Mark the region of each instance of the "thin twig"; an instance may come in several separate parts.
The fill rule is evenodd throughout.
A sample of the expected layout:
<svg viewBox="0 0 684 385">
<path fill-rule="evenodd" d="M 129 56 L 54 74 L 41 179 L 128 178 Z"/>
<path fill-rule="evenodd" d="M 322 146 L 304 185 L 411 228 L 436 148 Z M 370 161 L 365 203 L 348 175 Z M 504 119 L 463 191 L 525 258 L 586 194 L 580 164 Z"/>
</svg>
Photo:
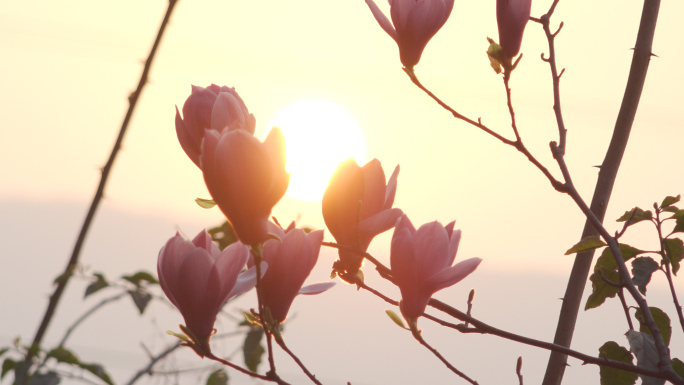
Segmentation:
<svg viewBox="0 0 684 385">
<path fill-rule="evenodd" d="M 163 20 L 160 26 L 154 43 L 150 51 L 137 87 L 135 91 L 129 95 L 129 107 L 124 119 L 117 138 L 112 149 L 108 160 L 102 170 L 100 182 L 79 234 L 70 258 L 60 279 L 53 293 L 50 297 L 49 303 L 40 325 L 35 335 L 31 346 L 26 355 L 22 366 L 23 372 L 17 372 L 15 379 L 18 384 L 25 384 L 29 368 L 35 354 L 40 345 L 71 275 L 78 263 L 81 250 L 96 211 L 103 196 L 107 180 L 122 143 L 137 102 L 147 81 L 153 60 L 169 21 L 177 0 L 169 0 L 167 9 Z"/>
<path fill-rule="evenodd" d="M 431 298 L 428 305 L 468 324 L 472 324 L 476 328 L 461 328 L 460 325 L 451 326 L 445 325 L 465 333 L 477 333 L 493 335 L 528 345 L 556 352 L 582 360 L 586 364 L 591 364 L 619 369 L 658 378 L 666 378 L 675 384 L 680 385 L 684 385 L 684 381 L 679 380 L 671 376 L 671 373 L 667 375 L 657 371 L 647 369 L 622 362 L 601 358 L 595 357 L 578 352 L 566 347 L 522 336 L 499 329 L 489 325 L 438 300 Z M 371 288 L 359 280 L 356 284 L 394 306 L 398 306 L 398 302 Z M 443 321 L 424 313 L 422 316 L 441 324 Z"/>
<path fill-rule="evenodd" d="M 626 302 L 623 289 L 622 286 L 618 292 L 618 295 L 622 305 L 628 325 L 630 330 L 634 330 L 634 328 L 629 311 L 629 308 Z"/>
<path fill-rule="evenodd" d="M 297 363 L 305 374 L 310 378 L 312 382 L 318 385 L 322 385 L 321 382 L 316 379 L 315 375 L 311 373 L 301 361 L 286 345 L 282 338 L 275 337 L 276 341 L 281 348 L 290 355 L 293 360 Z"/>
<path fill-rule="evenodd" d="M 267 373 L 267 376 L 278 378 L 275 367 L 271 337 L 271 331 L 269 328 L 269 323 L 266 319 L 266 314 L 265 307 L 263 303 L 261 281 L 262 283 L 261 270 L 262 255 L 256 255 L 254 249 L 250 248 L 254 257 L 256 269 L 256 287 L 258 303 L 259 315 L 261 319 L 261 325 L 264 331 L 267 343 L 268 360 L 270 369 Z"/>
<path fill-rule="evenodd" d="M 682 330 L 684 330 L 684 316 L 682 312 L 682 307 L 679 302 L 673 283 L 670 265 L 672 263 L 666 258 L 665 245 L 665 240 L 662 233 L 662 223 L 660 219 L 661 211 L 657 204 L 654 204 L 656 214 L 656 218 L 655 222 L 656 228 L 658 234 L 660 245 L 660 252 L 658 253 L 664 261 L 665 268 L 664 272 L 668 281 L 671 293 L 675 307 Z"/>
<path fill-rule="evenodd" d="M 241 367 L 226 360 L 220 358 L 216 356 L 212 353 L 209 353 L 205 356 L 209 359 L 216 361 L 232 368 L 251 377 L 257 378 L 266 381 L 273 382 L 277 383 L 281 385 L 291 385 L 280 378 L 276 376 L 266 375 L 266 376 L 255 373 Z"/>
<path fill-rule="evenodd" d="M 414 338 L 429 350 L 453 372 L 460 377 L 464 379 L 470 383 L 474 385 L 478 385 L 478 383 L 456 368 L 451 364 L 435 349 L 426 342 L 419 331 L 415 331 L 412 333 Z"/>
<path fill-rule="evenodd" d="M 645 0 L 629 75 L 626 88 L 609 147 L 604 160 L 601 166 L 590 208 L 601 224 L 605 215 L 619 167 L 626 147 L 644 84 L 650 58 L 652 45 L 659 7 L 661 0 Z M 577 254 L 568 282 L 561 309 L 554 339 L 555 344 L 570 347 L 584 290 L 591 267 L 594 250 Z M 561 354 L 551 353 L 542 385 L 557 385 L 561 383 L 568 358 Z M 598 234 L 590 220 L 586 220 L 581 239 Z M 544 21 L 548 23 L 559 0 L 554 0 Z M 552 49 L 555 36 L 546 36 Z M 552 67 L 552 82 L 556 83 L 556 76 Z M 559 125 L 559 131 L 565 130 L 564 126 Z M 555 63 L 555 59 L 549 63 Z"/>
<path fill-rule="evenodd" d="M 157 355 L 152 357 L 147 365 L 134 374 L 134 376 L 125 384 L 132 385 L 139 379 L 146 374 L 150 374 L 153 367 L 161 360 L 180 347 L 180 341 L 177 342 L 169 346 Z"/>
</svg>

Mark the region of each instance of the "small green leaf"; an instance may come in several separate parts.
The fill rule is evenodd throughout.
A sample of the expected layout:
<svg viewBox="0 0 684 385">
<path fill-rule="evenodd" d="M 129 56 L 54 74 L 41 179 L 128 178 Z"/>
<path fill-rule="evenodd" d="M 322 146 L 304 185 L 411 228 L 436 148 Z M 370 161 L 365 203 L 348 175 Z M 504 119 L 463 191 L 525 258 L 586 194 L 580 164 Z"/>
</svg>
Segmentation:
<svg viewBox="0 0 684 385">
<path fill-rule="evenodd" d="M 599 247 L 606 246 L 606 243 L 601 240 L 599 236 L 589 236 L 584 238 L 572 247 L 566 251 L 565 255 L 568 255 L 580 252 L 587 251 L 595 249 Z"/>
<path fill-rule="evenodd" d="M 114 385 L 113 381 L 109 375 L 105 370 L 102 365 L 93 363 L 81 363 L 77 365 L 85 370 L 89 371 L 91 373 L 101 379 L 106 383 L 110 385 Z"/>
<path fill-rule="evenodd" d="M 224 250 L 229 245 L 238 241 L 237 236 L 230 222 L 226 221 L 222 225 L 209 229 L 208 232 L 211 236 L 213 241 L 217 242 L 220 250 Z"/>
<path fill-rule="evenodd" d="M 403 321 L 394 311 L 390 310 L 386 310 L 386 313 L 390 318 L 393 322 L 402 328 L 406 329 L 406 327 Z"/>
<path fill-rule="evenodd" d="M 657 271 L 661 267 L 658 263 L 650 257 L 637 257 L 632 262 L 632 266 L 633 282 L 638 288 L 641 293 L 645 295 L 646 293 L 646 285 L 650 282 L 653 272 Z"/>
<path fill-rule="evenodd" d="M 0 374 L 0 380 L 3 379 L 6 374 L 15 367 L 16 363 L 13 359 L 9 358 L 6 358 L 3 363 L 2 367 L 2 371 Z"/>
<path fill-rule="evenodd" d="M 67 269 L 68 270 L 57 277 L 56 277 L 53 283 L 54 284 L 59 284 L 69 279 L 75 270 L 76 269 L 76 265 L 72 265 Z"/>
<path fill-rule="evenodd" d="M 84 297 L 85 298 L 94 293 L 104 288 L 109 286 L 109 284 L 102 273 L 95 273 L 94 275 L 97 279 L 87 287 Z"/>
<path fill-rule="evenodd" d="M 4 348 L 0 349 L 0 357 L 6 353 L 9 349 L 10 348 Z"/>
<path fill-rule="evenodd" d="M 168 330 L 167 329 L 166 333 L 175 337 L 185 342 L 191 342 L 185 334 L 176 333 L 172 331 Z"/>
<path fill-rule="evenodd" d="M 660 309 L 656 307 L 649 307 L 649 309 L 653 318 L 656 323 L 656 325 L 660 331 L 665 344 L 669 346 L 672 330 L 671 326 L 671 322 L 669 316 Z M 635 316 L 640 324 L 640 332 L 645 333 L 652 335 L 646 324 L 641 309 L 637 309 Z"/>
<path fill-rule="evenodd" d="M 210 209 L 216 206 L 216 204 L 214 200 L 210 199 L 196 198 L 195 201 L 199 206 L 206 209 Z"/>
<path fill-rule="evenodd" d="M 677 238 L 669 238 L 664 240 L 664 246 L 665 252 L 667 259 L 671 262 L 672 266 L 672 272 L 676 275 L 680 267 L 680 262 L 684 256 L 684 244 L 681 239 Z"/>
<path fill-rule="evenodd" d="M 152 297 L 147 291 L 142 288 L 137 289 L 128 291 L 135 304 L 141 315 L 143 314 Z"/>
<path fill-rule="evenodd" d="M 663 210 L 661 211 L 666 212 L 676 213 L 681 210 L 676 206 L 668 206 L 661 209 Z"/>
<path fill-rule="evenodd" d="M 629 372 L 604 366 L 600 366 L 600 385 L 631 385 L 635 384 L 638 377 L 636 373 Z M 633 355 L 625 348 L 612 341 L 609 341 L 599 348 L 599 357 L 618 361 L 626 363 L 633 364 Z"/>
<path fill-rule="evenodd" d="M 206 385 L 228 385 L 228 382 L 229 378 L 226 372 L 222 369 L 218 369 L 210 374 L 207 380 Z"/>
<path fill-rule="evenodd" d="M 684 378 L 684 363 L 680 360 L 677 358 L 673 358 L 672 361 L 673 370 L 680 376 L 678 377 Z"/>
<path fill-rule="evenodd" d="M 58 363 L 65 363 L 74 365 L 80 363 L 78 359 L 74 353 L 67 349 L 62 347 L 59 347 L 52 350 L 47 354 L 47 358 L 55 358 Z"/>
<path fill-rule="evenodd" d="M 590 276 L 590 280 L 592 283 L 592 292 L 588 298 L 585 306 L 585 310 L 597 307 L 604 303 L 607 298 L 614 298 L 619 291 L 619 288 L 606 283 L 598 270 Z M 620 281 L 619 273 L 616 271 L 603 271 L 603 276 L 607 279 L 614 283 L 619 283 Z"/>
<path fill-rule="evenodd" d="M 60 383 L 61 379 L 56 372 L 51 371 L 46 373 L 39 373 L 32 376 L 28 382 L 28 385 L 57 385 Z"/>
<path fill-rule="evenodd" d="M 672 205 L 673 204 L 679 202 L 681 197 L 682 196 L 678 195 L 675 197 L 671 196 L 667 196 L 662 202 L 660 207 L 661 209 Z"/>
<path fill-rule="evenodd" d="M 253 326 L 246 336 L 243 346 L 243 355 L 245 364 L 249 370 L 256 373 L 259 365 L 261 362 L 261 358 L 265 350 L 261 343 L 263 335 L 263 327 Z"/>
<path fill-rule="evenodd" d="M 684 215 L 676 217 L 676 223 L 675 227 L 672 232 L 674 233 L 679 232 L 684 232 Z M 684 212 L 684 210 L 680 210 L 677 214 L 680 212 Z M 675 217 L 674 215 L 673 218 Z"/>
<path fill-rule="evenodd" d="M 593 273 L 590 278 L 592 285 L 592 293 L 588 298 L 584 309 L 586 310 L 600 306 L 604 302 L 606 298 L 614 298 L 620 289 L 605 282 L 601 274 L 612 283 L 618 284 L 621 282 L 614 256 L 608 247 L 603 250 L 601 255 L 597 260 Z M 618 246 L 622 256 L 625 261 L 645 252 L 625 244 L 619 244 Z"/>
<path fill-rule="evenodd" d="M 640 207 L 636 207 L 631 210 L 626 212 L 621 217 L 617 219 L 617 222 L 624 222 L 629 220 L 628 226 L 632 225 L 645 220 L 650 220 L 654 217 L 650 210 L 645 211 L 639 208 Z"/>
<path fill-rule="evenodd" d="M 138 287 L 141 286 L 142 282 L 145 281 L 151 284 L 159 284 L 158 280 L 151 274 L 148 272 L 143 271 L 139 271 L 132 275 L 125 275 L 120 278 L 130 282 Z"/>
</svg>

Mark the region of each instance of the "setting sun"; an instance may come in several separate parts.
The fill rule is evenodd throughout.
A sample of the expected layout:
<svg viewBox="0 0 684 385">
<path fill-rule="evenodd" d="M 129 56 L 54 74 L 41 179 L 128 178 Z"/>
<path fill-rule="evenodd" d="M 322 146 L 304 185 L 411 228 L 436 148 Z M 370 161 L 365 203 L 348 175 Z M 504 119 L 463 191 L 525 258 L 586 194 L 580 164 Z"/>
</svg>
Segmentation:
<svg viewBox="0 0 684 385">
<path fill-rule="evenodd" d="M 327 185 L 329 179 L 340 161 L 353 157 L 358 163 L 363 164 L 365 160 L 365 142 L 360 128 L 352 116 L 339 106 L 329 102 L 320 100 L 304 100 L 291 105 L 281 110 L 270 122 L 269 127 L 280 126 L 286 139 L 287 169 L 291 174 L 291 181 L 287 194 L 298 199 L 312 201 L 320 200 Z"/>
</svg>

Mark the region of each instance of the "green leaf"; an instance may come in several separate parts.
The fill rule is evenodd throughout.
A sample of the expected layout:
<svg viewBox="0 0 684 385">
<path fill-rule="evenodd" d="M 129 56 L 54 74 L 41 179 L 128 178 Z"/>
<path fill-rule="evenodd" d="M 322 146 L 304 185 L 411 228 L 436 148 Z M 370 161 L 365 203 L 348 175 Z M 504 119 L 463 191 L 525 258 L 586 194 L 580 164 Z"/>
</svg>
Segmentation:
<svg viewBox="0 0 684 385">
<path fill-rule="evenodd" d="M 609 248 L 605 248 L 597 261 L 595 268 L 595 272 L 598 268 L 602 268 L 606 270 L 612 270 L 617 269 L 617 265 L 614 257 L 612 252 Z M 645 251 L 632 247 L 626 244 L 619 244 L 618 247 L 624 261 L 627 261 L 636 256 L 640 254 L 646 253 Z"/>
<path fill-rule="evenodd" d="M 592 293 L 588 298 L 584 309 L 586 310 L 600 306 L 604 302 L 606 298 L 614 298 L 620 289 L 605 282 L 601 274 L 612 283 L 618 284 L 621 282 L 614 256 L 609 248 L 605 248 L 600 256 L 597 260 L 593 273 L 590 278 L 592 285 Z M 618 246 L 622 256 L 625 261 L 645 252 L 625 244 L 619 244 Z"/>
<path fill-rule="evenodd" d="M 9 349 L 10 348 L 4 348 L 0 349 L 0 357 L 6 353 Z"/>
<path fill-rule="evenodd" d="M 137 289 L 128 291 L 132 298 L 141 315 L 143 314 L 152 297 L 147 291 L 142 288 Z"/>
<path fill-rule="evenodd" d="M 6 358 L 3 363 L 2 367 L 2 371 L 0 374 L 0 380 L 3 379 L 7 372 L 15 368 L 16 363 L 13 359 L 9 358 Z"/>
<path fill-rule="evenodd" d="M 638 377 L 636 373 L 629 372 L 609 367 L 601 366 L 600 369 L 600 385 L 633 385 Z M 626 363 L 633 364 L 633 358 L 630 352 L 625 348 L 612 341 L 609 341 L 599 348 L 599 357 Z"/>
<path fill-rule="evenodd" d="M 683 217 L 684 217 L 684 210 L 677 210 L 672 216 L 671 218 L 677 219 Z"/>
<path fill-rule="evenodd" d="M 674 233 L 677 232 L 684 232 L 684 215 L 676 217 L 676 224 L 672 232 Z M 684 212 L 684 210 L 680 210 L 677 214 L 680 212 Z M 674 215 L 673 218 L 675 217 Z"/>
<path fill-rule="evenodd" d="M 105 370 L 102 365 L 94 363 L 81 363 L 77 365 L 85 370 L 89 371 L 91 373 L 101 379 L 106 383 L 110 385 L 114 385 L 114 383 L 109 375 Z"/>
<path fill-rule="evenodd" d="M 94 275 L 97 279 L 87 287 L 84 297 L 85 298 L 94 293 L 104 288 L 109 286 L 109 284 L 102 273 L 95 273 Z"/>
<path fill-rule="evenodd" d="M 660 207 L 661 209 L 672 205 L 673 204 L 679 202 L 681 197 L 682 196 L 678 195 L 675 197 L 671 196 L 667 196 L 662 202 Z"/>
<path fill-rule="evenodd" d="M 53 284 L 59 284 L 69 279 L 75 270 L 76 269 L 76 265 L 70 265 L 68 269 L 63 273 L 55 278 Z"/>
<path fill-rule="evenodd" d="M 638 288 L 641 293 L 645 295 L 646 293 L 646 285 L 650 282 L 653 272 L 659 270 L 660 266 L 657 262 L 650 257 L 638 257 L 632 261 L 632 266 L 633 282 Z"/>
<path fill-rule="evenodd" d="M 673 370 L 680 376 L 678 377 L 684 378 L 684 363 L 680 360 L 677 358 L 673 358 L 672 361 Z"/>
<path fill-rule="evenodd" d="M 599 247 L 606 246 L 606 244 L 601 240 L 599 236 L 589 236 L 584 238 L 572 247 L 566 251 L 565 255 L 568 255 L 576 253 L 585 251 L 592 250 Z"/>
<path fill-rule="evenodd" d="M 28 385 L 57 385 L 60 383 L 61 379 L 56 372 L 51 371 L 46 373 L 39 373 L 32 376 L 28 382 Z"/>
<path fill-rule="evenodd" d="M 672 264 L 672 272 L 676 275 L 680 267 L 680 262 L 684 256 L 684 244 L 681 239 L 677 238 L 670 238 L 664 240 L 664 245 L 665 253 L 667 258 Z"/>
<path fill-rule="evenodd" d="M 229 378 L 226 372 L 222 369 L 219 369 L 211 373 L 207 380 L 206 385 L 228 385 L 228 382 Z"/>
<path fill-rule="evenodd" d="M 645 220 L 652 220 L 653 216 L 652 212 L 649 210 L 645 211 L 639 208 L 640 207 L 636 207 L 631 210 L 626 212 L 621 217 L 617 219 L 617 222 L 624 222 L 629 220 L 628 226 L 632 225 Z"/>
<path fill-rule="evenodd" d="M 74 353 L 67 349 L 62 347 L 59 347 L 52 350 L 47 354 L 47 358 L 55 358 L 58 363 L 65 363 L 75 365 L 80 363 L 80 362 Z"/>
<path fill-rule="evenodd" d="M 121 277 L 123 279 L 132 283 L 137 286 L 141 286 L 142 282 L 145 281 L 151 284 L 159 284 L 158 280 L 151 274 L 148 272 L 143 271 L 139 271 L 133 275 L 125 275 Z"/>
<path fill-rule="evenodd" d="M 653 318 L 656 323 L 656 325 L 660 331 L 665 344 L 669 346 L 672 330 L 671 326 L 671 322 L 669 316 L 660 309 L 656 307 L 649 307 L 649 309 Z M 637 309 L 635 316 L 640 324 L 640 332 L 652 335 L 645 322 L 641 309 Z"/>
<path fill-rule="evenodd" d="M 390 318 L 396 324 L 402 328 L 406 329 L 406 327 L 402 319 L 396 313 L 391 310 L 386 310 L 386 313 Z"/>
<path fill-rule="evenodd" d="M 229 245 L 238 241 L 238 239 L 230 222 L 226 221 L 220 226 L 209 229 L 208 232 L 211 236 L 214 241 L 218 243 L 219 249 L 223 250 Z"/>
<path fill-rule="evenodd" d="M 243 346 L 243 355 L 245 364 L 249 370 L 256 373 L 259 365 L 261 362 L 261 358 L 266 349 L 260 344 L 264 333 L 262 327 L 253 326 L 247 334 Z"/>
<path fill-rule="evenodd" d="M 216 206 L 215 200 L 209 199 L 196 198 L 195 201 L 199 206 L 206 209 L 210 209 Z"/>
<path fill-rule="evenodd" d="M 666 212 L 676 213 L 681 210 L 676 206 L 668 206 L 661 209 L 663 210 L 661 211 Z"/>
<path fill-rule="evenodd" d="M 592 293 L 588 298 L 585 306 L 585 310 L 597 307 L 604 303 L 607 298 L 614 298 L 619 291 L 619 288 L 606 283 L 598 270 L 589 277 L 592 283 Z M 614 283 L 619 283 L 620 278 L 618 271 L 603 271 L 604 277 Z"/>
</svg>

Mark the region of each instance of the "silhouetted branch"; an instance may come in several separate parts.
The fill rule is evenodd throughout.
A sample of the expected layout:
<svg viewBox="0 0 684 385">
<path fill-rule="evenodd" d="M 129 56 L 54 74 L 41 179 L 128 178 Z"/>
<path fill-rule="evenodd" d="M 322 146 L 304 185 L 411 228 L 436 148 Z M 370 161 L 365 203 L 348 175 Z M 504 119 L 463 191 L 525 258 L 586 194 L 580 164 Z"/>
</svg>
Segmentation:
<svg viewBox="0 0 684 385">
<path fill-rule="evenodd" d="M 77 265 L 82 247 L 96 211 L 103 196 L 107 180 L 122 143 L 137 102 L 147 81 L 153 60 L 169 21 L 177 0 L 170 0 L 163 20 L 158 31 L 156 38 L 144 66 L 137 88 L 129 97 L 129 107 L 124 119 L 117 138 L 112 149 L 108 160 L 102 170 L 100 182 L 79 234 L 70 258 L 64 271 L 53 293 L 50 297 L 49 303 L 40 325 L 34 337 L 31 347 L 24 358 L 23 371 L 16 373 L 15 382 L 21 385 L 25 384 L 29 368 L 35 354 L 53 317 L 56 308 L 73 271 Z"/>
</svg>

